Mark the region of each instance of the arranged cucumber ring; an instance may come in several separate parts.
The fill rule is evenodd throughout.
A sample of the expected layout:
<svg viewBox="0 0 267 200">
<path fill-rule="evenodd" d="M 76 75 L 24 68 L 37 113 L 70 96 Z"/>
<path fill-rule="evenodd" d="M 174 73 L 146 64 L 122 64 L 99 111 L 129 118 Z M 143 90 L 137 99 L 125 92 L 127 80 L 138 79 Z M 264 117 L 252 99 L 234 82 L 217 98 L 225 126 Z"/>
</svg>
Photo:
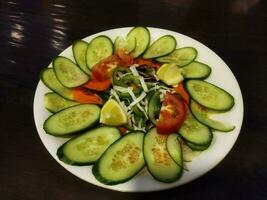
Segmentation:
<svg viewBox="0 0 267 200">
<path fill-rule="evenodd" d="M 210 115 L 219 114 L 221 113 L 213 110 L 210 110 L 196 103 L 195 101 L 191 100 L 190 103 L 190 107 L 191 111 L 197 120 L 204 124 L 205 124 L 213 129 L 225 132 L 228 132 L 234 130 L 235 126 L 229 123 L 227 123 L 216 120 L 210 118 Z"/>
<path fill-rule="evenodd" d="M 144 27 L 135 27 L 129 32 L 127 36 L 128 40 L 135 40 L 135 48 L 133 52 L 133 57 L 135 58 L 139 56 L 143 53 L 145 52 L 149 45 L 150 41 L 150 34 L 148 29 Z"/>
<path fill-rule="evenodd" d="M 174 50 L 171 54 L 170 54 L 166 56 L 160 57 L 156 59 L 158 62 L 167 63 L 175 63 L 179 66 L 184 66 L 189 64 L 194 61 L 197 56 L 198 53 L 196 49 L 192 47 L 185 47 Z"/>
<path fill-rule="evenodd" d="M 193 150 L 198 151 L 203 151 L 207 149 L 209 149 L 207 148 L 211 145 L 210 144 L 204 145 L 197 145 L 193 143 L 188 142 L 184 142 Z"/>
<path fill-rule="evenodd" d="M 86 74 L 90 74 L 90 71 L 87 66 L 86 61 L 86 54 L 88 46 L 88 43 L 82 40 L 78 40 L 73 43 L 72 48 L 74 58 L 77 64 Z"/>
<path fill-rule="evenodd" d="M 40 76 L 43 83 L 50 89 L 58 94 L 64 98 L 71 100 L 74 100 L 73 94 L 71 89 L 66 87 L 61 84 L 57 78 L 55 73 L 53 69 L 54 68 L 46 68 L 41 71 L 41 75 Z"/>
<path fill-rule="evenodd" d="M 62 136 L 72 134 L 89 128 L 98 122 L 100 115 L 100 110 L 99 106 L 90 104 L 80 104 L 82 105 L 78 105 L 67 108 L 58 112 L 53 115 L 52 115 L 44 122 L 44 126 L 43 127 L 46 132 L 47 133 L 56 136 Z"/>
<path fill-rule="evenodd" d="M 197 58 L 201 46 L 182 46 L 177 49 L 178 37 L 174 37 L 170 31 L 156 36 L 150 35 L 149 28 L 137 26 L 119 35 L 106 35 L 101 33 L 86 39 L 74 41 L 70 52 L 74 57 L 65 57 L 66 54 L 62 54 L 54 59 L 52 64 L 41 72 L 41 80 L 51 91 L 44 94 L 43 98 L 44 106 L 50 115 L 43 124 L 44 135 L 51 138 L 59 137 L 60 143 L 57 147 L 57 155 L 59 162 L 66 166 L 71 165 L 75 170 L 77 166 L 92 165 L 92 173 L 95 181 L 107 185 L 115 185 L 125 183 L 135 177 L 144 176 L 146 168 L 151 176 L 146 176 L 161 182 L 168 183 L 173 183 L 184 177 L 183 173 L 190 173 L 191 168 L 188 163 L 193 161 L 196 156 L 208 153 L 220 139 L 216 131 L 227 132 L 234 130 L 236 124 L 229 124 L 211 117 L 229 111 L 235 106 L 235 99 L 229 92 L 209 82 L 213 82 L 212 69 L 216 69 L 213 62 L 205 63 L 205 59 Z M 71 138 L 66 141 L 66 136 Z"/>
<path fill-rule="evenodd" d="M 211 72 L 211 68 L 207 65 L 203 63 L 195 61 L 194 61 L 189 64 L 183 67 L 182 70 L 182 74 L 185 79 L 203 79 L 207 78 L 210 74 Z"/>
<path fill-rule="evenodd" d="M 187 142 L 189 142 L 196 145 L 203 146 L 207 146 L 211 143 L 213 136 L 213 135 L 210 129 L 205 125 L 201 123 L 197 120 L 194 117 L 189 111 L 188 114 L 183 124 L 178 131 L 182 138 Z"/>
<path fill-rule="evenodd" d="M 112 55 L 113 51 L 113 44 L 111 40 L 107 36 L 103 36 L 103 35 L 95 38 L 89 43 L 86 54 L 86 63 L 88 68 L 90 69 L 96 64 L 103 59 L 108 57 Z"/>
<path fill-rule="evenodd" d="M 222 111 L 227 111 L 231 109 L 234 105 L 234 100 L 233 96 L 221 88 L 218 87 L 212 84 L 205 81 L 199 80 L 190 80 L 185 82 L 185 87 L 188 92 L 193 99 L 200 104 L 205 107 L 211 109 Z"/>
<path fill-rule="evenodd" d="M 111 145 L 105 152 L 98 161 L 93 167 L 92 171 L 96 178 L 101 182 L 108 185 L 112 185 L 125 182 L 135 176 L 145 165 L 143 154 L 143 144 L 144 132 L 132 132 L 123 137 L 119 140 Z"/>
<path fill-rule="evenodd" d="M 80 86 L 87 82 L 89 79 L 89 77 L 74 63 L 71 60 L 61 56 L 59 56 L 53 60 L 53 67 L 58 80 L 59 80 L 60 83 L 66 87 L 71 88 Z"/>
<path fill-rule="evenodd" d="M 167 150 L 172 159 L 176 162 L 176 164 L 180 166 L 181 167 L 183 167 L 183 157 L 182 148 L 178 138 L 178 135 L 176 134 L 171 134 L 169 135 L 168 135 L 166 143 Z"/>
<path fill-rule="evenodd" d="M 164 56 L 173 52 L 177 45 L 176 40 L 173 36 L 169 35 L 165 35 L 156 40 L 145 52 L 143 56 L 143 58 L 147 59 L 152 58 L 156 58 L 162 56 Z"/>
<path fill-rule="evenodd" d="M 144 156 L 146 163 L 148 169 L 152 176 L 157 180 L 168 183 L 176 181 L 181 175 L 182 173 L 182 167 L 176 163 L 169 153 L 167 149 L 167 136 L 165 135 L 158 134 L 155 128 L 149 130 L 147 134 L 145 135 L 144 140 Z"/>
<path fill-rule="evenodd" d="M 66 108 L 79 104 L 78 102 L 72 101 L 64 98 L 57 94 L 53 92 L 48 92 L 50 93 L 46 93 L 44 97 L 44 105 L 47 110 L 53 113 L 57 112 Z"/>
<path fill-rule="evenodd" d="M 77 165 L 79 166 L 92 164 L 97 161 L 100 157 L 111 144 L 120 138 L 120 133 L 118 129 L 114 127 L 102 126 L 86 132 L 78 136 L 71 139 L 65 143 L 58 149 L 57 154 L 59 159 L 64 162 L 71 165 Z"/>
</svg>

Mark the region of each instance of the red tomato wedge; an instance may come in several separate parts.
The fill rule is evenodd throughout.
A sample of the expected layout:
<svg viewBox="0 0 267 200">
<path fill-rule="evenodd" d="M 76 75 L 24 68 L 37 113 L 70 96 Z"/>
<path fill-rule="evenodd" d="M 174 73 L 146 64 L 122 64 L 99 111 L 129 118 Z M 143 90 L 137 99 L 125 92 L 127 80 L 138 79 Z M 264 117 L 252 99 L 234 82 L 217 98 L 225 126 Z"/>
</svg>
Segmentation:
<svg viewBox="0 0 267 200">
<path fill-rule="evenodd" d="M 184 88 L 183 83 L 178 83 L 180 84 L 176 87 L 174 89 L 175 92 L 181 95 L 181 96 L 185 101 L 187 104 L 188 106 L 189 102 L 189 95 L 185 89 Z"/>
<path fill-rule="evenodd" d="M 137 58 L 134 63 L 138 64 L 139 65 L 146 65 L 150 67 L 155 67 L 153 68 L 159 69 L 161 65 L 160 63 L 153 62 L 152 59 L 149 59 Z"/>
<path fill-rule="evenodd" d="M 176 132 L 180 127 L 183 123 L 186 116 L 187 108 L 185 104 L 183 99 L 169 92 L 168 91 L 165 95 L 162 106 L 160 112 L 159 119 L 156 124 L 156 128 L 158 133 L 161 134 L 170 134 Z"/>
<path fill-rule="evenodd" d="M 123 50 L 119 50 L 117 53 L 118 56 L 120 60 L 120 65 L 126 67 L 128 67 L 132 65 L 133 63 L 134 65 L 134 59 L 132 55 L 130 54 L 125 53 Z"/>
<path fill-rule="evenodd" d="M 125 135 L 128 130 L 128 129 L 123 126 L 119 126 L 118 129 L 120 130 L 121 134 L 121 135 Z"/>
<path fill-rule="evenodd" d="M 107 79 L 107 80 L 100 81 L 96 79 L 92 76 L 91 80 L 84 85 L 82 85 L 86 88 L 93 90 L 100 91 L 104 91 L 108 89 L 111 85 L 111 79 Z"/>
<path fill-rule="evenodd" d="M 134 60 L 131 54 L 127 54 L 122 51 L 118 51 L 118 54 L 116 54 L 112 55 L 107 58 L 104 59 L 92 67 L 92 79 L 84 86 L 90 89 L 101 91 L 105 90 L 109 88 L 111 84 L 111 80 L 112 72 L 117 66 L 128 67 L 133 64 Z"/>
<path fill-rule="evenodd" d="M 74 97 L 74 100 L 80 103 L 89 103 L 102 105 L 103 103 L 103 101 L 97 94 L 93 93 L 89 90 L 85 88 L 81 87 L 77 88 L 72 89 L 72 93 Z"/>
<path fill-rule="evenodd" d="M 120 59 L 117 55 L 113 55 L 106 58 L 104 59 L 100 62 L 93 66 L 92 71 L 92 76 L 96 79 L 100 81 L 104 81 L 111 78 L 113 69 L 115 69 L 118 65 L 120 63 Z"/>
</svg>

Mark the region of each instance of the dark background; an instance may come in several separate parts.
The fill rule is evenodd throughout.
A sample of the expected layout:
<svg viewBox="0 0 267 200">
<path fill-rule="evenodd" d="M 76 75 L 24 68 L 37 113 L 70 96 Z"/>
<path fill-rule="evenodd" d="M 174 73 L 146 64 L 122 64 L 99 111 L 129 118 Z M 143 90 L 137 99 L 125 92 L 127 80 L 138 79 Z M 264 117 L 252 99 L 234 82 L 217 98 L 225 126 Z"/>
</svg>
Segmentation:
<svg viewBox="0 0 267 200">
<path fill-rule="evenodd" d="M 267 199 L 267 138 L 266 115 L 267 89 L 266 85 L 267 65 L 267 2 L 263 0 L 231 0 L 227 1 L 195 0 L 112 0 L 108 1 L 100 0 L 68 0 L 64 1 L 34 0 L 30 1 L 0 0 L 0 134 L 0 200 L 21 200 L 62 199 L 66 200 L 77 199 L 188 199 Z M 203 43 L 216 52 L 229 66 L 239 82 L 243 94 L 245 109 L 244 120 L 240 136 L 232 150 L 222 162 L 206 175 L 186 185 L 166 191 L 140 194 L 115 192 L 100 188 L 85 182 L 72 175 L 61 167 L 48 153 L 39 139 L 33 120 L 33 99 L 35 88 L 39 79 L 39 72 L 50 63 L 51 59 L 67 47 L 75 40 L 105 30 L 120 27 L 137 25 L 150 26 L 173 30 L 189 36 Z"/>
</svg>

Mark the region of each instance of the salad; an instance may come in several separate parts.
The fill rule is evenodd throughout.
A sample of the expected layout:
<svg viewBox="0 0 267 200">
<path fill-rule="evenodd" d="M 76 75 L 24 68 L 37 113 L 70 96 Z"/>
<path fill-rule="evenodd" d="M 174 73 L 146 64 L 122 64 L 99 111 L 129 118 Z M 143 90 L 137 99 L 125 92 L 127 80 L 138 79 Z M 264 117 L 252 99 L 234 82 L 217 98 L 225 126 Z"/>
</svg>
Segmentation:
<svg viewBox="0 0 267 200">
<path fill-rule="evenodd" d="M 208 65 L 196 60 L 198 53 L 194 47 L 187 47 L 177 48 L 177 41 L 172 35 L 165 35 L 151 42 L 149 30 L 145 27 L 136 27 L 129 31 L 125 38 L 119 36 L 113 41 L 105 35 L 97 36 L 88 43 L 80 39 L 72 44 L 72 50 L 75 61 L 70 58 L 58 56 L 52 61 L 52 68 L 45 68 L 41 73 L 41 81 L 52 91 L 44 95 L 45 108 L 52 113 L 45 121 L 43 127 L 46 133 L 56 137 L 70 137 L 70 139 L 58 148 L 57 153 L 58 159 L 67 164 L 76 166 L 93 165 L 92 172 L 96 179 L 103 184 L 112 185 L 123 183 L 135 177 L 145 166 L 153 178 L 160 182 L 171 183 L 177 181 L 186 169 L 186 162 L 190 162 L 196 155 L 210 147 L 213 137 L 213 130 L 224 132 L 232 131 L 236 126 L 215 119 L 211 117 L 231 110 L 235 103 L 233 96 L 223 89 L 204 80 L 213 72 Z"/>
</svg>

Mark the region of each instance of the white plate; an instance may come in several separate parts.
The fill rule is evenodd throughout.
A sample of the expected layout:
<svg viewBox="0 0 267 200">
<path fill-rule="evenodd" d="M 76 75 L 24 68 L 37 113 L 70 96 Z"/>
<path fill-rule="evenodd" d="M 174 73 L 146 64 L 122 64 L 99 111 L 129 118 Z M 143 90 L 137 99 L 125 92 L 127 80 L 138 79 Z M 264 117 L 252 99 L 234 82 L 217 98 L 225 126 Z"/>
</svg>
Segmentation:
<svg viewBox="0 0 267 200">
<path fill-rule="evenodd" d="M 162 183 L 155 180 L 152 177 L 149 173 L 141 173 L 126 183 L 113 186 L 104 185 L 98 182 L 91 173 L 91 166 L 86 166 L 80 167 L 67 165 L 57 159 L 56 153 L 59 146 L 68 139 L 58 138 L 54 137 L 45 133 L 43 129 L 43 123 L 50 113 L 45 110 L 43 99 L 45 93 L 49 91 L 40 80 L 36 90 L 34 101 L 34 117 L 38 133 L 45 147 L 55 160 L 67 170 L 76 176 L 92 184 L 113 190 L 128 192 L 143 192 L 163 190 L 175 187 L 191 181 L 206 173 L 213 168 L 226 156 L 233 146 L 239 134 L 243 118 L 243 104 L 242 95 L 237 81 L 233 74 L 229 68 L 220 57 L 216 55 L 213 51 L 199 42 L 189 37 L 175 32 L 157 28 L 149 28 L 152 41 L 166 34 L 170 34 L 176 38 L 179 47 L 190 46 L 195 47 L 198 51 L 198 55 L 197 60 L 205 63 L 212 67 L 212 72 L 210 77 L 206 80 L 218 86 L 223 88 L 234 96 L 235 100 L 235 104 L 232 110 L 224 115 L 223 119 L 234 124 L 236 127 L 232 132 L 226 133 L 221 133 L 214 130 L 214 138 L 209 149 L 203 152 L 190 163 L 188 164 L 189 172 L 185 171 L 181 178 L 176 182 L 169 184 Z M 99 35 L 108 35 L 114 42 L 115 36 L 125 36 L 131 28 L 122 28 L 114 29 L 102 32 L 87 37 L 83 40 L 88 41 Z M 73 59 L 71 45 L 59 55 L 61 55 Z"/>
</svg>

